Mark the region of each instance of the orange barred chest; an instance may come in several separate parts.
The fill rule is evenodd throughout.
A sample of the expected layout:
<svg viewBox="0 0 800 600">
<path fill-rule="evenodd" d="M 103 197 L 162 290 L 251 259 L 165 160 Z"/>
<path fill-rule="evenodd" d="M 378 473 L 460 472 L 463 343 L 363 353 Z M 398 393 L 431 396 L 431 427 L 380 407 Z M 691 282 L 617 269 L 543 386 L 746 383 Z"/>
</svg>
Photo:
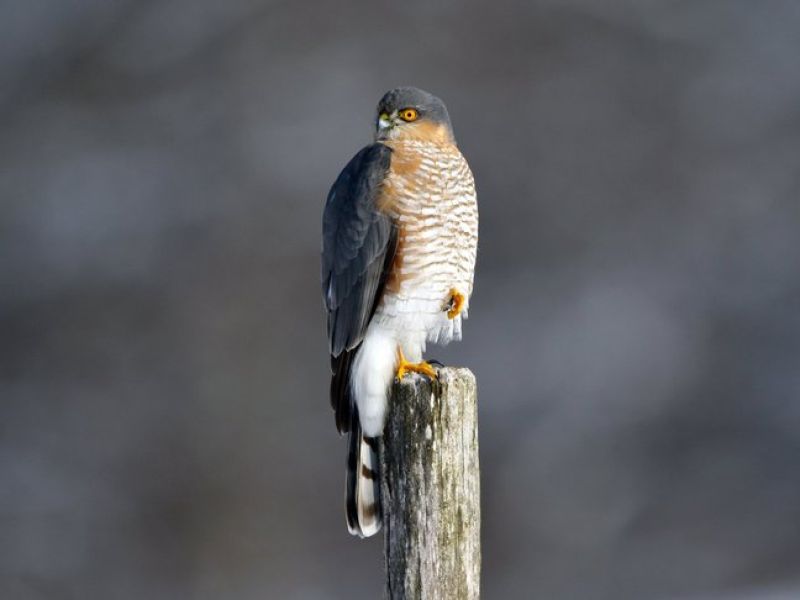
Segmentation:
<svg viewBox="0 0 800 600">
<path fill-rule="evenodd" d="M 391 143 L 393 154 L 389 173 L 385 182 L 380 207 L 395 219 L 399 230 L 397 251 L 387 283 L 386 292 L 401 298 L 429 301 L 432 305 L 445 302 L 451 289 L 456 288 L 469 298 L 471 292 L 477 243 L 477 204 L 472 174 L 464 158 L 454 145 L 415 141 Z"/>
</svg>

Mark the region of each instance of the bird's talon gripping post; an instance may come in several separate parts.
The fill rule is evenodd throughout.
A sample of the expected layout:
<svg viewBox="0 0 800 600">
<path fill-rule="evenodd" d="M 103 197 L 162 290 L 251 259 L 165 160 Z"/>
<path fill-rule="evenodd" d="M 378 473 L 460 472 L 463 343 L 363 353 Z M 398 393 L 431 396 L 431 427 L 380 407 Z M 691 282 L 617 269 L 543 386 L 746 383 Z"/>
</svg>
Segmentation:
<svg viewBox="0 0 800 600">
<path fill-rule="evenodd" d="M 398 347 L 398 365 L 396 373 L 396 378 L 401 379 L 408 373 L 412 372 L 421 374 L 426 376 L 433 380 L 438 379 L 438 374 L 435 368 L 429 363 L 424 361 L 417 363 L 411 363 L 406 360 L 400 347 Z"/>
<path fill-rule="evenodd" d="M 447 315 L 448 319 L 452 320 L 460 314 L 463 308 L 465 299 L 463 294 L 454 288 L 450 290 L 450 300 L 448 306 Z"/>
</svg>

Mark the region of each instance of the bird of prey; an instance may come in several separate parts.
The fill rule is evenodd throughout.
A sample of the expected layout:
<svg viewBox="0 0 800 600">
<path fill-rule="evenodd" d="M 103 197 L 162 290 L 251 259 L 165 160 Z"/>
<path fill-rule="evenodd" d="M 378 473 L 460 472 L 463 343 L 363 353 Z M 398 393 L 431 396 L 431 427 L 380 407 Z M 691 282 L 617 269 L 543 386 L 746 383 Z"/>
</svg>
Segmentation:
<svg viewBox="0 0 800 600">
<path fill-rule="evenodd" d="M 328 194 L 323 217 L 322 290 L 326 309 L 332 376 L 330 395 L 339 433 L 349 432 L 346 484 L 346 516 L 349 532 L 364 538 L 375 534 L 382 528 L 377 448 L 378 437 L 382 434 L 392 380 L 415 372 L 435 379 L 437 371 L 421 357 L 428 341 L 443 345 L 460 339 L 472 292 L 478 233 L 478 214 L 474 181 L 470 168 L 457 147 L 447 109 L 438 97 L 411 86 L 389 90 L 378 103 L 374 142 L 360 150 L 342 170 Z"/>
</svg>

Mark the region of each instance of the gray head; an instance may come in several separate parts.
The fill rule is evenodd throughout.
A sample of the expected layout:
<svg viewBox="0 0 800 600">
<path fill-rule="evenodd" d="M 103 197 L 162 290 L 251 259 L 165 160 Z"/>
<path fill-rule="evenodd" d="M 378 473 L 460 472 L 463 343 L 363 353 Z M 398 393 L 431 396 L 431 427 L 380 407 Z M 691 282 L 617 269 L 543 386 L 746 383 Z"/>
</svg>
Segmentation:
<svg viewBox="0 0 800 600">
<path fill-rule="evenodd" d="M 442 100 L 426 91 L 412 87 L 400 87 L 389 91 L 381 99 L 377 107 L 376 140 L 390 140 L 404 138 L 435 139 L 453 142 L 452 128 L 447 110 Z"/>
</svg>

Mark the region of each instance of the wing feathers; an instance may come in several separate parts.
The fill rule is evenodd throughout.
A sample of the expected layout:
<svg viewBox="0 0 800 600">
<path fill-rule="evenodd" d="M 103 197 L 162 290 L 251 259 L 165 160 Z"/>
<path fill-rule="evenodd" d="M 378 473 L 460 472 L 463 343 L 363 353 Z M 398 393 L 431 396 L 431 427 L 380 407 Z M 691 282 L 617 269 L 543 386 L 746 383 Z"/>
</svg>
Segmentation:
<svg viewBox="0 0 800 600">
<path fill-rule="evenodd" d="M 340 431 L 346 431 L 349 426 L 352 407 L 348 383 L 352 354 L 361 342 L 382 293 L 397 245 L 397 229 L 391 218 L 376 207 L 391 161 L 391 150 L 383 144 L 376 143 L 361 149 L 344 168 L 332 187 L 327 200 L 323 218 L 322 287 L 327 313 L 327 323 L 333 375 L 331 390 L 331 402 L 336 412 L 336 422 Z"/>
</svg>

